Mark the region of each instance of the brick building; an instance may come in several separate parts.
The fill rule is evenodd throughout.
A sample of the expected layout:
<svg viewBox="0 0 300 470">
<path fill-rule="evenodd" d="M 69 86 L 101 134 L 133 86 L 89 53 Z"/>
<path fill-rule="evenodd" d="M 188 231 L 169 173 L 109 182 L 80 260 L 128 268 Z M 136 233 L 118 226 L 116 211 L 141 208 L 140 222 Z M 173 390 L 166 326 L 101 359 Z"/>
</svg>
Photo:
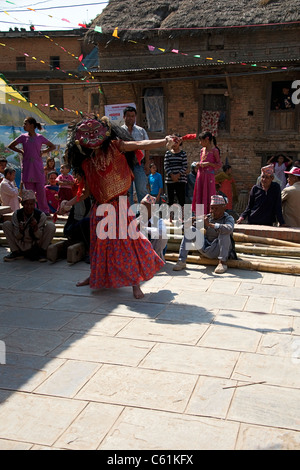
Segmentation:
<svg viewBox="0 0 300 470">
<path fill-rule="evenodd" d="M 80 111 L 86 112 L 92 104 L 98 100 L 98 87 L 93 84 L 93 78 L 82 64 L 83 60 L 79 61 L 80 56 L 86 58 L 93 48 L 84 41 L 85 28 L 68 31 L 37 31 L 32 28 L 28 31 L 23 28 L 6 31 L 0 33 L 1 66 L 0 71 L 5 76 L 7 80 L 27 97 L 31 103 L 35 104 L 54 121 L 58 124 L 72 121 Z"/>
<path fill-rule="evenodd" d="M 279 99 L 283 87 L 289 87 L 296 101 L 297 91 L 291 88 L 295 81 L 300 79 L 299 40 L 299 28 L 300 14 L 297 1 L 281 2 L 269 0 L 252 0 L 216 2 L 181 0 L 137 2 L 111 0 L 108 5 L 94 21 L 86 36 L 99 50 L 99 67 L 92 72 L 101 82 L 100 113 L 104 113 L 104 106 L 120 103 L 135 102 L 138 109 L 138 123 L 147 129 L 150 137 L 157 137 L 174 132 L 182 134 L 200 132 L 207 126 L 207 120 L 212 120 L 212 126 L 217 128 L 217 139 L 223 163 L 230 162 L 239 189 L 249 190 L 255 182 L 261 167 L 271 155 L 282 153 L 294 159 L 300 158 L 299 115 L 300 105 L 294 105 L 288 109 L 277 109 L 276 103 Z M 199 158 L 199 141 L 190 141 L 183 143 L 190 162 Z M 151 152 L 161 171 L 163 151 Z"/>
</svg>

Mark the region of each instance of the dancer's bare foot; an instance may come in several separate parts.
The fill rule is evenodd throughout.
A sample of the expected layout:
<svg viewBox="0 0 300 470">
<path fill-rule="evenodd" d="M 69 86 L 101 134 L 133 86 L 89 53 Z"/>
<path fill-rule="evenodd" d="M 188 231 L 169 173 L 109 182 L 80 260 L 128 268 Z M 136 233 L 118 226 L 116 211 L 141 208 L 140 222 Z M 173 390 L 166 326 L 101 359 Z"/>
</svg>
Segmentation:
<svg viewBox="0 0 300 470">
<path fill-rule="evenodd" d="M 133 286 L 133 294 L 136 299 L 140 299 L 144 297 L 144 295 L 139 285 L 135 285 L 137 286 Z"/>
<path fill-rule="evenodd" d="M 78 281 L 76 284 L 76 286 L 84 286 L 89 285 L 90 281 L 90 277 L 86 278 L 86 279 L 82 281 Z"/>
</svg>

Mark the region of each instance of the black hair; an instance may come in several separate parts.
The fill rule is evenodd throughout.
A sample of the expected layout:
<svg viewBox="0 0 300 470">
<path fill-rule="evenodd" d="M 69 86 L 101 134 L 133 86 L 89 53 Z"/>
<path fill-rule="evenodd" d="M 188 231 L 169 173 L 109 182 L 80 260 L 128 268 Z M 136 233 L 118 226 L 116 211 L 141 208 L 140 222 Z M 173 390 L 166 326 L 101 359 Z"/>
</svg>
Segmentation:
<svg viewBox="0 0 300 470">
<path fill-rule="evenodd" d="M 199 139 L 202 140 L 206 139 L 208 137 L 210 142 L 213 142 L 214 145 L 218 150 L 220 154 L 220 150 L 218 146 L 217 147 L 217 142 L 215 137 L 210 131 L 206 131 L 199 135 Z"/>
<path fill-rule="evenodd" d="M 56 174 L 54 175 L 58 176 L 58 173 L 54 170 L 52 171 L 50 171 L 47 175 L 48 180 L 49 178 L 49 176 L 53 174 Z"/>
<path fill-rule="evenodd" d="M 10 167 L 6 167 L 3 173 L 5 177 L 6 177 L 8 173 L 16 172 L 16 170 L 14 168 Z"/>
<path fill-rule="evenodd" d="M 125 117 L 126 113 L 129 112 L 134 112 L 136 115 L 137 113 L 136 107 L 135 109 L 133 106 L 126 106 L 128 107 L 124 108 L 123 113 L 123 117 Z"/>
<path fill-rule="evenodd" d="M 223 172 L 225 172 L 229 169 L 232 168 L 231 165 L 227 164 L 224 164 L 222 168 Z"/>
<path fill-rule="evenodd" d="M 207 138 L 208 136 L 210 143 L 212 140 L 215 146 L 217 144 L 216 139 L 210 131 L 206 131 L 199 135 L 199 139 L 202 140 L 203 138 L 203 140 Z"/>
<path fill-rule="evenodd" d="M 34 125 L 34 128 L 38 128 L 36 129 L 40 130 L 42 129 L 42 127 L 40 123 L 36 121 L 36 119 L 30 116 L 25 118 L 24 123 L 26 120 L 29 124 Z"/>
</svg>

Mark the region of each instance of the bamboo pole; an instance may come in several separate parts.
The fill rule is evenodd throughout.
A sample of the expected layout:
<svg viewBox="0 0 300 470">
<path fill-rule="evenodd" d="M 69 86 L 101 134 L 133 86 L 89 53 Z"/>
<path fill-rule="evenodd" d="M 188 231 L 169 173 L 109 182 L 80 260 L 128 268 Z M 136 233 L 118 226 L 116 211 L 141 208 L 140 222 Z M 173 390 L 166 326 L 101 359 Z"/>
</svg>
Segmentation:
<svg viewBox="0 0 300 470">
<path fill-rule="evenodd" d="M 272 238 L 249 235 L 241 233 L 233 232 L 233 237 L 236 242 L 246 242 L 261 243 L 269 245 L 282 246 L 296 247 L 300 247 L 300 243 L 291 242 L 283 240 L 279 240 Z"/>
<path fill-rule="evenodd" d="M 248 259 L 241 259 L 237 260 L 227 260 L 228 267 L 249 270 L 255 270 L 259 271 L 286 274 L 300 274 L 300 265 L 298 266 L 292 264 L 271 262 L 266 259 L 262 263 L 260 260 Z M 210 265 L 216 266 L 219 260 L 215 259 L 201 258 L 200 256 L 190 255 L 187 258 L 187 263 L 195 264 Z M 165 257 L 166 261 L 172 261 L 174 262 L 178 260 L 178 254 L 166 252 Z"/>
<path fill-rule="evenodd" d="M 252 246 L 241 244 L 243 245 L 236 244 L 235 247 L 237 253 L 241 253 L 247 256 L 247 254 L 251 255 L 251 259 L 254 259 L 254 255 L 256 260 L 261 261 L 265 261 L 267 256 L 270 263 L 274 258 L 270 258 L 273 254 L 276 263 L 291 263 L 297 265 L 300 261 L 300 248 L 290 247 L 272 247 L 266 246 L 258 247 L 251 245 Z M 168 241 L 167 248 L 167 252 L 179 253 L 180 241 L 178 240 Z M 191 249 L 190 254 L 200 255 L 197 249 Z M 275 258 L 279 257 L 280 261 Z"/>
<path fill-rule="evenodd" d="M 259 246 L 239 244 L 235 245 L 236 252 L 243 253 L 249 253 L 265 255 L 273 255 L 281 257 L 289 257 L 287 256 L 296 257 L 300 257 L 300 248 L 292 247 L 282 247 L 276 246 L 278 247 L 270 246 Z"/>
</svg>

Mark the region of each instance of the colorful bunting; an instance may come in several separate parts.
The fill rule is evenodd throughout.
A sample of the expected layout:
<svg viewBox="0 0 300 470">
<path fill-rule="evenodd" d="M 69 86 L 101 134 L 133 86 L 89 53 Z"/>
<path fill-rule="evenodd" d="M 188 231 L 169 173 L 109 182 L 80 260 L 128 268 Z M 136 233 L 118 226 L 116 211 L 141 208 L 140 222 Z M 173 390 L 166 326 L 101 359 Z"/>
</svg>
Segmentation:
<svg viewBox="0 0 300 470">
<path fill-rule="evenodd" d="M 118 35 L 118 28 L 117 26 L 114 30 L 113 34 L 112 35 L 112 36 L 117 38 L 120 39 Z"/>
</svg>

